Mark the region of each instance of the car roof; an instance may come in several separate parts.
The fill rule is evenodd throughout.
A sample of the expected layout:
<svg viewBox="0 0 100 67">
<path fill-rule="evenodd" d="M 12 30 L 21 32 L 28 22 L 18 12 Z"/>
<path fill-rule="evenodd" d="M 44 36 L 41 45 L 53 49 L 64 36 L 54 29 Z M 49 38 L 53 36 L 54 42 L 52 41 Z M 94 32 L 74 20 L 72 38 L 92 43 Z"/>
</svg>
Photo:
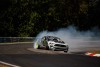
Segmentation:
<svg viewBox="0 0 100 67">
<path fill-rule="evenodd" d="M 45 36 L 43 37 L 50 38 L 57 38 L 58 40 L 58 37 L 54 36 Z"/>
<path fill-rule="evenodd" d="M 46 37 L 56 37 L 54 36 L 43 36 Z"/>
</svg>

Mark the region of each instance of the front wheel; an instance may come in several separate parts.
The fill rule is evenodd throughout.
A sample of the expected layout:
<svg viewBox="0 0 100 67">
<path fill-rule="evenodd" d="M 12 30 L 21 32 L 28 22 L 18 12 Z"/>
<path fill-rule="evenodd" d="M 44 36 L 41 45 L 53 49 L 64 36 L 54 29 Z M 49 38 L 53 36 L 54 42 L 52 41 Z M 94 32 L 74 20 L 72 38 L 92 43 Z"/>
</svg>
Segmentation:
<svg viewBox="0 0 100 67">
<path fill-rule="evenodd" d="M 64 50 L 65 53 L 69 52 L 67 51 L 69 50 Z"/>
<path fill-rule="evenodd" d="M 67 53 L 69 48 L 65 49 L 67 50 L 64 50 L 65 53 Z"/>
</svg>

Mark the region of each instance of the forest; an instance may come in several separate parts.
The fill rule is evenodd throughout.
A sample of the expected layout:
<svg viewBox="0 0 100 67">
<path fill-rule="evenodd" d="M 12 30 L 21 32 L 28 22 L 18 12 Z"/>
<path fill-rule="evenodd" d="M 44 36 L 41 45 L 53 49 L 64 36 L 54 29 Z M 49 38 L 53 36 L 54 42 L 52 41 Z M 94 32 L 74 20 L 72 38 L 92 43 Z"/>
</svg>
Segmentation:
<svg viewBox="0 0 100 67">
<path fill-rule="evenodd" d="M 69 26 L 72 25 L 78 28 L 77 29 L 77 30 L 82 31 L 84 31 L 92 29 L 94 27 L 98 27 L 100 30 L 100 0 L 0 0 L 0 37 L 31 37 L 35 36 L 40 32 L 46 30 L 50 31 L 54 31 L 60 28 L 64 28 Z"/>
</svg>

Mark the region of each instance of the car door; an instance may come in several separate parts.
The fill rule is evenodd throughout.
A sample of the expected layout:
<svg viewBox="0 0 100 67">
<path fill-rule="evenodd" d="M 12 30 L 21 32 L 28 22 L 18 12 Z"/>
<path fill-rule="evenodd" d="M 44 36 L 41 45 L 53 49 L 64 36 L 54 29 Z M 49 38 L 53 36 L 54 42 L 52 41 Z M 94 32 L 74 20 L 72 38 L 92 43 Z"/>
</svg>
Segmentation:
<svg viewBox="0 0 100 67">
<path fill-rule="evenodd" d="M 44 37 L 42 39 L 42 44 L 43 46 L 47 46 L 47 39 L 48 38 Z"/>
<path fill-rule="evenodd" d="M 41 46 L 45 46 L 43 45 L 44 43 L 44 36 L 41 40 Z"/>
</svg>

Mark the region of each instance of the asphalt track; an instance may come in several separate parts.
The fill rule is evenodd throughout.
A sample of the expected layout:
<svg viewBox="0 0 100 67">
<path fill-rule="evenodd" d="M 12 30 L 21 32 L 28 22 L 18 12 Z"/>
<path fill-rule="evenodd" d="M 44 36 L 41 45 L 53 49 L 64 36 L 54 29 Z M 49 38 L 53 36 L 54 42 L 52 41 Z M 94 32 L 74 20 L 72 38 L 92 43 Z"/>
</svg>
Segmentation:
<svg viewBox="0 0 100 67">
<path fill-rule="evenodd" d="M 23 67 L 100 67 L 100 58 L 95 57 L 91 57 L 83 55 L 81 55 L 78 53 L 79 54 L 75 53 L 71 53 L 65 54 L 64 53 L 58 54 L 60 52 L 55 53 L 57 54 L 52 54 L 46 53 L 48 51 L 45 51 L 45 53 L 37 52 L 36 51 L 28 50 L 28 48 L 32 48 L 33 46 L 33 44 L 31 43 L 23 44 L 19 44 L 19 43 L 17 44 L 0 44 L 0 61 L 2 61 L 16 65 Z M 41 51 L 43 50 L 38 50 Z"/>
</svg>

